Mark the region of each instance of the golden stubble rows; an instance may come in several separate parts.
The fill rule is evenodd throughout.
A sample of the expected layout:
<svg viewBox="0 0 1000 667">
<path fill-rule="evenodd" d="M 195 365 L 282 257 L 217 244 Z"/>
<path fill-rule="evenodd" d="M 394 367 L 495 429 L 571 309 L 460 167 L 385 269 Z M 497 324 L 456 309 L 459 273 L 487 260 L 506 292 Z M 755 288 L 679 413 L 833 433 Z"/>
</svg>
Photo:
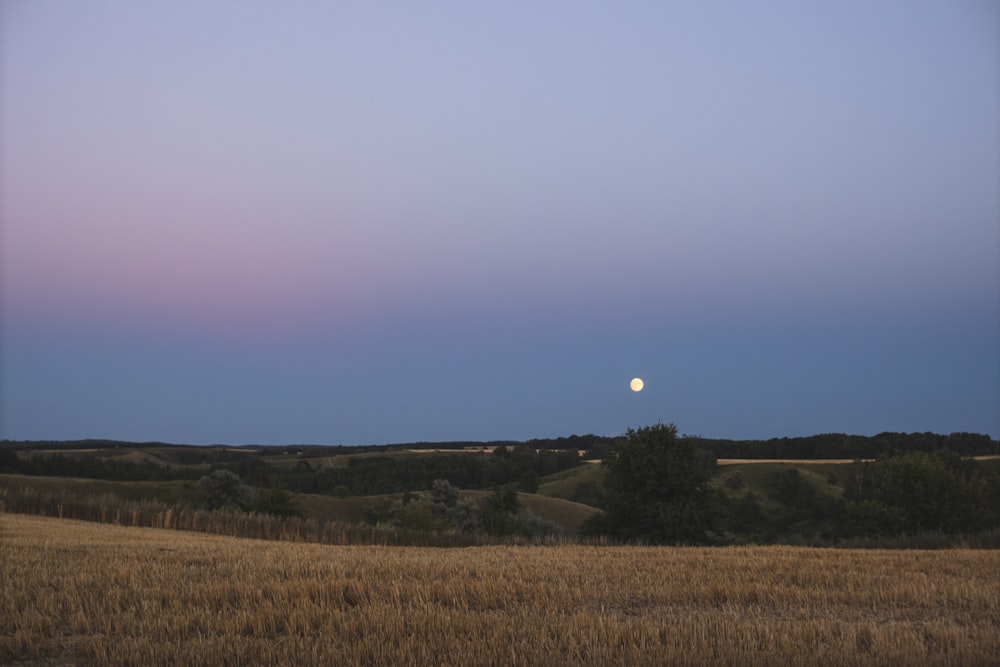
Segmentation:
<svg viewBox="0 0 1000 667">
<path fill-rule="evenodd" d="M 303 664 L 371 665 L 748 664 L 1000 664 L 1000 553 L 993 551 L 849 551 L 783 547 L 691 548 L 589 547 L 584 546 L 433 548 L 310 545 L 260 541 L 6 514 L 0 516 L 0 661 L 61 661 L 105 665 L 209 664 L 214 665 Z"/>
</svg>

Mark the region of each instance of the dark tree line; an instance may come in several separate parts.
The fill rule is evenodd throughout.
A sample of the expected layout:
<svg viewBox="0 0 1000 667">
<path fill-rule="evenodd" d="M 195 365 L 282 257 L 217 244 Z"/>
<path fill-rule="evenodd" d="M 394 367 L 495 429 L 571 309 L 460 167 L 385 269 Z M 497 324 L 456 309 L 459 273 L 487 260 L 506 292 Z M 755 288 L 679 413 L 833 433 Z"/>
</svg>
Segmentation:
<svg viewBox="0 0 1000 667">
<path fill-rule="evenodd" d="M 70 450 L 95 449 L 109 449 L 121 447 L 126 447 L 131 449 L 155 447 L 159 448 L 181 446 L 158 442 L 132 442 L 102 439 L 64 440 L 5 440 L 0 441 L 0 448 L 6 447 L 21 450 L 47 450 L 51 449 Z"/>
<path fill-rule="evenodd" d="M 587 534 L 608 536 L 621 541 L 673 544 L 723 543 L 736 541 L 832 544 L 845 539 L 927 535 L 973 535 L 1000 528 L 1000 466 L 963 459 L 953 448 L 901 452 L 896 448 L 874 461 L 861 461 L 829 471 L 825 484 L 842 487 L 842 495 L 823 493 L 795 467 L 770 474 L 762 497 L 747 489 L 741 470 L 726 475 L 723 486 L 736 494 L 731 500 L 722 489 L 708 486 L 716 464 L 712 453 L 695 446 L 696 439 L 678 437 L 674 426 L 660 424 L 630 431 L 615 443 L 604 462 L 605 472 L 603 510 L 584 527 Z M 928 447 L 941 440 L 928 439 Z"/>
<path fill-rule="evenodd" d="M 579 465 L 579 456 L 575 450 L 537 450 L 522 444 L 512 447 L 500 446 L 491 453 L 425 453 L 406 455 L 370 455 L 347 458 L 347 466 L 314 466 L 305 458 L 292 468 L 270 464 L 262 451 L 240 452 L 212 449 L 171 452 L 171 458 L 185 465 L 165 465 L 153 461 L 137 462 L 88 454 L 39 454 L 19 456 L 15 450 L 0 447 L 0 471 L 42 476 L 79 477 L 112 481 L 165 481 L 198 479 L 205 473 L 186 466 L 211 462 L 208 471 L 227 470 L 239 477 L 243 483 L 260 488 L 278 488 L 307 493 L 332 493 L 339 487 L 354 495 L 370 495 L 425 490 L 437 479 L 445 479 L 460 487 L 485 489 L 512 483 L 518 484 L 526 491 L 536 491 L 539 478 Z"/>
<path fill-rule="evenodd" d="M 950 534 L 970 534 L 1000 526 L 1000 472 L 995 468 L 985 468 L 963 459 L 953 451 L 940 450 L 934 453 L 915 452 L 870 463 L 857 463 L 846 481 L 845 495 L 850 522 L 856 534 L 910 534 L 928 531 L 935 531 Z"/>
<path fill-rule="evenodd" d="M 427 532 L 459 532 L 467 534 L 481 533 L 497 537 L 517 536 L 529 539 L 536 539 L 560 536 L 563 530 L 558 525 L 533 514 L 524 507 L 519 500 L 517 487 L 512 484 L 494 487 L 492 494 L 478 502 L 470 498 L 462 498 L 458 488 L 444 480 L 433 481 L 430 490 L 417 493 L 405 493 L 386 510 L 380 512 L 374 508 L 369 508 L 367 522 L 375 524 L 386 523 L 411 530 Z"/>
<path fill-rule="evenodd" d="M 765 498 L 750 492 L 729 502 L 729 531 L 759 542 L 812 542 L 833 543 L 843 539 L 916 536 L 929 534 L 956 535 L 975 535 L 1000 528 L 1000 469 L 996 466 L 971 462 L 948 450 L 939 450 L 933 453 L 916 452 L 884 457 L 875 461 L 855 463 L 838 471 L 829 481 L 843 488 L 843 495 L 838 497 L 823 494 L 796 469 L 773 473 L 768 481 Z"/>
<path fill-rule="evenodd" d="M 339 487 L 346 488 L 351 495 L 369 495 L 426 490 L 436 480 L 446 480 L 457 487 L 482 489 L 514 483 L 530 485 L 532 478 L 537 489 L 537 478 L 574 467 L 580 463 L 576 451 L 535 450 L 524 445 L 519 445 L 511 449 L 499 447 L 491 454 L 453 453 L 427 453 L 403 457 L 393 456 L 372 456 L 349 458 L 346 466 L 326 466 L 315 470 L 304 461 L 295 469 L 287 472 L 275 472 L 284 487 L 294 491 L 313 493 L 332 493 Z"/>
<path fill-rule="evenodd" d="M 838 434 L 823 434 L 806 437 L 778 438 L 767 440 L 726 440 L 691 437 L 696 445 L 715 454 L 717 458 L 767 459 L 875 459 L 883 456 L 913 452 L 933 452 L 939 450 L 950 450 L 962 456 L 1000 455 L 1000 442 L 993 440 L 988 435 L 960 432 L 944 435 L 929 433 L 904 433 L 884 432 L 874 436 L 865 436 Z"/>
<path fill-rule="evenodd" d="M 873 436 L 850 435 L 838 433 L 822 434 L 803 437 L 785 437 L 766 440 L 731 440 L 687 436 L 699 447 L 715 454 L 717 458 L 776 459 L 872 459 L 891 454 L 951 450 L 963 456 L 1000 455 L 1000 442 L 983 434 L 959 432 L 949 434 L 884 432 Z M 0 441 L 0 450 L 74 449 L 155 448 L 169 452 L 170 458 L 180 464 L 230 463 L 246 456 L 246 449 L 254 450 L 261 457 L 298 454 L 305 458 L 366 453 L 389 453 L 410 449 L 459 450 L 478 447 L 515 449 L 521 445 L 536 450 L 577 450 L 583 452 L 584 458 L 603 459 L 618 438 L 587 434 L 554 438 L 532 439 L 524 443 L 509 441 L 462 441 L 431 443 L 425 442 L 385 445 L 337 446 L 327 445 L 247 446 L 236 449 L 220 446 L 193 446 L 151 442 L 141 443 L 105 440 L 54 441 Z"/>
<path fill-rule="evenodd" d="M 188 469 L 171 467 L 151 461 L 136 462 L 111 458 L 102 458 L 91 455 L 76 455 L 70 456 L 58 453 L 20 458 L 15 451 L 0 449 L 0 472 L 6 471 L 29 475 L 65 477 L 81 477 L 111 481 L 163 481 L 197 479 L 201 473 Z"/>
</svg>

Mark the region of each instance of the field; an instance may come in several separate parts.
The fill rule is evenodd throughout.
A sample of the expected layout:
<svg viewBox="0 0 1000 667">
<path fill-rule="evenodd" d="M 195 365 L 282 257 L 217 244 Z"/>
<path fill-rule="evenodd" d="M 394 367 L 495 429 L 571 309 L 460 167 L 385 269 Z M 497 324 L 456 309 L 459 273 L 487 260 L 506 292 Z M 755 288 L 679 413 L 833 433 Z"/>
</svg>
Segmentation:
<svg viewBox="0 0 1000 667">
<path fill-rule="evenodd" d="M 326 664 L 349 665 L 433 665 L 720 664 L 771 665 L 1000 664 L 1000 552 L 985 550 L 914 551 L 828 550 L 786 547 L 674 548 L 557 546 L 445 549 L 297 544 L 88 523 L 0 513 L 0 661 L 9 664 L 206 665 Z"/>
</svg>

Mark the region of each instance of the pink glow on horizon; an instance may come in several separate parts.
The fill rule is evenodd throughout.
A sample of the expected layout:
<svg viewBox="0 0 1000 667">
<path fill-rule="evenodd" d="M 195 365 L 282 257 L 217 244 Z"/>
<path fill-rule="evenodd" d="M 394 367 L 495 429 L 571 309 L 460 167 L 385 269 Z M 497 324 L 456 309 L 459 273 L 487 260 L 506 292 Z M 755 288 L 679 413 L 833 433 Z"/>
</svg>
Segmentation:
<svg viewBox="0 0 1000 667">
<path fill-rule="evenodd" d="M 810 8 L 669 3 L 520 6 L 507 3 L 440 3 L 430 12 L 411 3 L 46 1 L 0 3 L 0 398 L 1 436 L 51 435 L 114 436 L 81 428 L 129 420 L 141 437 L 241 438 L 265 428 L 274 438 L 357 439 L 432 437 L 454 423 L 453 437 L 524 437 L 599 432 L 661 419 L 705 435 L 787 435 L 824 429 L 996 429 L 1000 231 L 998 4 L 843 1 Z M 655 377 L 639 402 L 620 403 L 604 394 L 625 373 Z"/>
</svg>

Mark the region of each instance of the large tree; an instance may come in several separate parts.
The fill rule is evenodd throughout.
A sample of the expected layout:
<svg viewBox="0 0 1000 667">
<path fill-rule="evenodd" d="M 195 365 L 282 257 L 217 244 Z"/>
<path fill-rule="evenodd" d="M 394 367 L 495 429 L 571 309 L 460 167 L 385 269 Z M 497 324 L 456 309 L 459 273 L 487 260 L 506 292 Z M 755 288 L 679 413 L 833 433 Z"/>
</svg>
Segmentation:
<svg viewBox="0 0 1000 667">
<path fill-rule="evenodd" d="M 676 425 L 659 423 L 652 426 L 629 430 L 615 442 L 604 461 L 606 498 L 605 511 L 595 517 L 588 527 L 588 532 L 605 534 L 620 540 L 667 544 L 695 544 L 709 542 L 709 532 L 717 526 L 722 505 L 719 494 L 707 485 L 715 467 L 714 455 L 697 448 L 689 439 L 677 437 Z"/>
</svg>

